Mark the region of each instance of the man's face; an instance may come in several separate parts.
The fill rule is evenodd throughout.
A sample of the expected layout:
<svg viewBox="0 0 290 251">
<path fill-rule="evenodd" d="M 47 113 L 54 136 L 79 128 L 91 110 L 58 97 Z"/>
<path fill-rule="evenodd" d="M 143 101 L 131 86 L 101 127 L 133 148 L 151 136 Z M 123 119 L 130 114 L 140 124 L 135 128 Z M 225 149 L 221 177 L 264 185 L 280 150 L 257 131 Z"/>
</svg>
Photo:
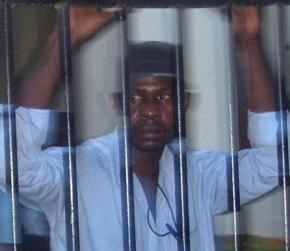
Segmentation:
<svg viewBox="0 0 290 251">
<path fill-rule="evenodd" d="M 141 151 L 160 151 L 172 138 L 174 134 L 174 126 L 173 122 L 174 112 L 174 96 L 172 86 L 173 86 L 171 78 L 166 77 L 160 77 L 148 76 L 132 83 L 130 87 L 131 124 L 132 128 L 132 139 L 133 147 Z"/>
</svg>

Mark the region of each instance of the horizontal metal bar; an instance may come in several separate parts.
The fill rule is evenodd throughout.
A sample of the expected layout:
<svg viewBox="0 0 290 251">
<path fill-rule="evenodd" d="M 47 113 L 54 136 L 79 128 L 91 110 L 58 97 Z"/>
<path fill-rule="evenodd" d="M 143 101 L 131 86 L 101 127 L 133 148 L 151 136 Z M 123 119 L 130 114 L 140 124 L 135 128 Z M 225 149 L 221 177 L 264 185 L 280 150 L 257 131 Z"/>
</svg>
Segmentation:
<svg viewBox="0 0 290 251">
<path fill-rule="evenodd" d="M 276 3 L 285 4 L 289 4 L 289 0 L 70 0 L 69 3 L 74 4 L 92 4 L 97 5 L 103 7 L 128 7 L 143 8 L 152 7 L 159 8 L 174 7 L 178 8 L 187 7 L 211 7 L 225 5 L 241 4 L 244 5 L 259 5 L 259 6 L 272 4 Z M 61 3 L 64 1 L 56 0 L 14 0 L 13 3 L 38 4 L 52 4 Z"/>
</svg>

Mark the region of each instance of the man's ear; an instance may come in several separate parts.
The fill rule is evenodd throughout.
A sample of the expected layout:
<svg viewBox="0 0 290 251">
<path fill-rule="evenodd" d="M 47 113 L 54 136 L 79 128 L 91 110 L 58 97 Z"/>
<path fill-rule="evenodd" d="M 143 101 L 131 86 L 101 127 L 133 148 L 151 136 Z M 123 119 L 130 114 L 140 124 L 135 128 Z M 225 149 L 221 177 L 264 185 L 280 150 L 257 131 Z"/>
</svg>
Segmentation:
<svg viewBox="0 0 290 251">
<path fill-rule="evenodd" d="M 113 108 L 117 114 L 117 115 L 121 115 L 122 111 L 121 106 L 121 93 L 113 93 L 112 95 L 108 96 L 108 102 L 111 108 Z"/>
</svg>

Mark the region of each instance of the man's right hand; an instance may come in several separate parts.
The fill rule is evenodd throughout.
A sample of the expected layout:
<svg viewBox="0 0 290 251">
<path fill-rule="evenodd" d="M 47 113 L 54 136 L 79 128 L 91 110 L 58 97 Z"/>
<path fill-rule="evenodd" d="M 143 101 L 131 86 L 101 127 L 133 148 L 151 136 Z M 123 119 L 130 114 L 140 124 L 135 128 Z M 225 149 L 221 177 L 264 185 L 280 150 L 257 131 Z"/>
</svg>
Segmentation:
<svg viewBox="0 0 290 251">
<path fill-rule="evenodd" d="M 261 16 L 260 9 L 257 7 L 253 6 L 249 6 L 245 7 L 235 6 L 237 7 L 232 7 L 232 13 L 233 27 L 237 49 L 246 49 L 251 46 L 255 43 L 257 42 L 260 37 L 261 29 Z"/>
<path fill-rule="evenodd" d="M 58 31 L 57 26 L 51 34 L 39 60 L 32 72 L 30 74 L 21 84 L 18 90 L 17 101 L 17 106 L 22 106 L 38 108 L 48 108 L 52 96 L 58 84 L 61 80 L 62 73 L 61 70 L 61 64 L 59 54 L 59 46 Z M 103 12 L 94 7 L 78 7 L 74 6 L 70 8 L 71 44 L 72 48 L 76 48 L 80 46 L 113 20 L 116 16 L 116 12 Z"/>
<path fill-rule="evenodd" d="M 71 35 L 71 39 L 72 47 L 75 48 L 79 47 L 81 44 L 89 39 L 93 36 L 105 26 L 111 22 L 116 18 L 116 12 L 105 12 L 100 10 L 95 7 L 70 7 L 70 17 Z"/>
</svg>

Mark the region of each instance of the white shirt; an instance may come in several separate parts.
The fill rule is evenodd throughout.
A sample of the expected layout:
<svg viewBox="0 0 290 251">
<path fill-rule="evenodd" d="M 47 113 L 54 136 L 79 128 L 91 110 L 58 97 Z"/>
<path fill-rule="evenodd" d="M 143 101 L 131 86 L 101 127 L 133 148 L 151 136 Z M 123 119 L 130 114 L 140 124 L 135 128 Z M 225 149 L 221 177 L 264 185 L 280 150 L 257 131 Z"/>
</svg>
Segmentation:
<svg viewBox="0 0 290 251">
<path fill-rule="evenodd" d="M 118 134 L 114 132 L 108 135 L 98 138 L 89 140 L 76 149 L 77 157 L 78 191 L 80 245 L 82 251 L 91 251 L 100 250 L 108 251 L 122 250 L 122 223 L 120 189 Z M 17 125 L 19 180 L 20 192 L 25 198 L 34 203 L 43 210 L 50 224 L 51 244 L 53 251 L 64 251 L 66 246 L 65 229 L 65 212 L 63 182 L 63 154 L 64 148 L 52 147 L 41 151 L 41 146 L 45 141 L 47 130 L 49 111 L 18 108 L 17 113 Z M 222 213 L 228 210 L 228 203 L 226 154 L 206 151 L 188 151 L 187 156 L 191 251 L 214 251 L 213 224 L 213 215 Z M 274 113 L 256 114 L 250 113 L 249 122 L 249 135 L 255 135 L 253 144 L 256 148 L 239 151 L 240 200 L 244 203 L 274 188 L 278 183 L 277 174 L 276 137 L 277 124 Z M 170 203 L 169 207 L 163 194 L 158 189 L 156 203 L 156 226 L 151 215 L 150 218 L 151 226 L 160 234 L 167 232 L 166 224 L 168 223 L 175 229 L 174 220 L 170 211 L 170 206 L 175 213 L 175 190 L 173 155 L 170 146 L 166 146 L 160 162 L 159 184 L 166 194 Z M 158 237 L 150 229 L 146 219 L 148 207 L 145 195 L 139 181 L 134 177 L 136 239 L 137 251 L 177 251 L 177 244 L 175 238 L 171 235 L 164 237 Z M 5 170 L 0 167 L 0 186 L 5 185 Z"/>
</svg>

